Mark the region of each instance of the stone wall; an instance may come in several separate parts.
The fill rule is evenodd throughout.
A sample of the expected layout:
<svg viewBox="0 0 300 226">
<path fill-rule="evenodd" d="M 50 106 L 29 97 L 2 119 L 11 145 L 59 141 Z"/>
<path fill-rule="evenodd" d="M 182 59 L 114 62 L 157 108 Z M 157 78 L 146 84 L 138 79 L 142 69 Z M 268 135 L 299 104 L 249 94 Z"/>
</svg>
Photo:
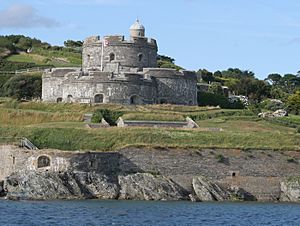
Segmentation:
<svg viewBox="0 0 300 226">
<path fill-rule="evenodd" d="M 281 152 L 254 150 L 249 152 L 234 149 L 216 150 L 209 149 L 197 150 L 155 149 L 129 148 L 123 149 L 118 152 L 102 152 L 96 153 L 70 152 L 50 150 L 44 150 L 30 151 L 10 146 L 2 146 L 0 150 L 0 181 L 15 171 L 26 169 L 33 170 L 63 171 L 67 170 L 90 172 L 94 172 L 107 175 L 125 175 L 138 172 L 143 172 L 163 175 L 171 179 L 189 192 L 193 190 L 191 184 L 192 178 L 200 175 L 226 186 L 239 186 L 263 201 L 278 200 L 280 193 L 280 182 L 288 177 L 300 175 L 300 163 L 289 163 L 286 159 L 290 156 L 300 159 L 300 152 Z M 49 167 L 37 168 L 37 161 L 40 156 L 47 156 L 51 159 L 51 163 Z M 221 162 L 216 156 L 220 153 L 224 158 Z"/>
<path fill-rule="evenodd" d="M 102 103 L 113 103 L 130 104 L 132 100 L 135 104 L 150 103 L 155 103 L 156 97 L 156 88 L 154 85 L 152 80 L 147 80 L 141 79 L 141 75 L 124 75 L 124 77 L 112 77 L 114 76 L 105 72 L 101 73 L 99 72 L 93 76 L 83 76 L 79 78 L 70 78 L 66 81 L 64 83 L 62 95 L 64 102 L 95 103 L 95 96 L 100 94 L 103 99 Z"/>
<path fill-rule="evenodd" d="M 173 69 L 154 68 L 150 69 L 144 69 L 145 74 L 154 77 L 156 81 L 158 94 L 157 92 L 158 99 L 158 103 L 180 104 L 185 105 L 197 105 L 197 86 L 195 73 L 186 71 L 181 71 L 179 72 Z"/>
<path fill-rule="evenodd" d="M 132 68 L 139 68 L 140 70 L 145 67 L 156 67 L 157 63 L 157 46 L 155 40 L 149 40 L 149 42 L 147 38 L 137 38 L 131 41 L 126 41 L 123 36 L 106 36 L 105 39 L 107 43 L 103 50 L 103 65 L 104 71 L 118 72 L 121 71 L 128 71 Z M 102 44 L 103 40 L 97 39 L 92 39 L 88 38 L 84 43 L 83 48 L 83 70 L 86 71 L 92 68 L 96 68 L 100 69 L 101 64 L 102 48 Z M 112 67 L 111 64 L 115 64 L 117 66 Z"/>
<path fill-rule="evenodd" d="M 58 98 L 62 98 L 63 96 L 63 82 L 66 78 L 65 77 L 68 73 L 72 72 L 76 72 L 80 73 L 81 68 L 56 68 L 58 69 L 53 68 L 44 72 L 42 79 L 42 100 L 45 101 L 53 102 L 57 102 Z"/>
</svg>

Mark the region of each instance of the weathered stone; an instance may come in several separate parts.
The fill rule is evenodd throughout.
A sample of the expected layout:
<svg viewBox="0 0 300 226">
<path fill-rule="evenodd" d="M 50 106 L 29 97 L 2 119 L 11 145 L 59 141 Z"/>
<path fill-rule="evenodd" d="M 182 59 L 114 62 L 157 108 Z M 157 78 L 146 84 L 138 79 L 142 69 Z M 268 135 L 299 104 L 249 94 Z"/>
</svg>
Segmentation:
<svg viewBox="0 0 300 226">
<path fill-rule="evenodd" d="M 288 116 L 288 115 L 287 111 L 283 109 L 278 109 L 280 110 L 276 110 L 273 114 L 274 117 L 281 117 Z"/>
<path fill-rule="evenodd" d="M 288 116 L 288 115 L 287 111 L 283 109 L 279 109 L 279 110 L 274 111 L 276 112 L 262 112 L 258 114 L 259 117 L 266 118 L 273 118 Z"/>
<path fill-rule="evenodd" d="M 228 191 L 230 195 L 230 200 L 234 200 L 249 201 L 256 201 L 257 199 L 253 195 L 246 191 L 244 189 L 237 186 L 233 186 L 231 187 L 230 187 Z"/>
<path fill-rule="evenodd" d="M 290 178 L 285 181 L 281 182 L 281 200 L 283 201 L 300 202 L 300 177 L 294 177 Z"/>
<path fill-rule="evenodd" d="M 15 200 L 22 199 L 36 200 L 59 199 L 67 199 L 90 198 L 100 198 L 104 199 L 115 198 L 118 196 L 118 187 L 116 184 L 109 182 L 107 177 L 98 174 L 81 172 L 74 173 L 68 172 L 61 173 L 47 172 L 19 172 L 8 177 L 6 180 L 4 185 L 7 192 L 7 198 Z"/>
<path fill-rule="evenodd" d="M 83 44 L 82 57 L 82 68 L 58 68 L 45 71 L 42 80 L 42 97 L 43 101 L 56 102 L 77 102 L 90 104 L 99 103 L 140 104 L 147 104 L 164 103 L 190 105 L 197 105 L 197 77 L 195 72 L 182 70 L 178 71 L 174 69 L 164 68 L 157 68 L 157 42 L 153 39 L 149 39 L 143 36 L 133 37 L 129 40 L 125 40 L 124 36 L 115 35 L 111 36 L 106 36 L 101 39 L 97 36 L 90 37 L 85 40 Z"/>
<path fill-rule="evenodd" d="M 228 192 L 217 184 L 210 181 L 204 177 L 203 176 L 199 176 L 195 178 L 193 178 L 192 183 L 195 194 L 196 194 L 199 201 L 223 201 L 227 199 L 229 194 L 228 193 Z"/>
<path fill-rule="evenodd" d="M 119 199 L 147 200 L 187 200 L 188 197 L 185 191 L 171 180 L 165 177 L 161 176 L 155 176 L 151 174 L 147 173 L 136 173 L 138 174 L 133 174 L 125 176 L 119 176 L 119 183 L 121 188 L 120 193 Z"/>
<path fill-rule="evenodd" d="M 4 188 L 4 181 L 0 181 L 0 197 L 2 197 L 6 195 Z"/>
</svg>

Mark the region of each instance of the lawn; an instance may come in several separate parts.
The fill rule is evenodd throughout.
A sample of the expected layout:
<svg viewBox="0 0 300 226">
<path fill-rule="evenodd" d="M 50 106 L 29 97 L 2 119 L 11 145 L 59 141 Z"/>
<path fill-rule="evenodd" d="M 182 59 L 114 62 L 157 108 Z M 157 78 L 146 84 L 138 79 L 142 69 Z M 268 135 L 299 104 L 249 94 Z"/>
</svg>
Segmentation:
<svg viewBox="0 0 300 226">
<path fill-rule="evenodd" d="M 192 148 L 231 148 L 254 149 L 295 150 L 300 150 L 300 133 L 294 128 L 260 119 L 247 110 L 226 110 L 217 108 L 162 105 L 126 106 L 109 104 L 92 106 L 81 104 L 54 104 L 35 102 L 14 103 L 11 99 L 0 99 L 0 142 L 10 143 L 16 141 L 21 137 L 27 137 L 40 148 L 53 148 L 65 150 L 85 150 L 114 151 L 124 147 L 132 146 L 155 147 Z M 119 111 L 123 113 L 123 118 L 135 120 L 169 120 L 182 121 L 187 116 L 193 117 L 201 128 L 198 129 L 143 128 L 119 128 L 115 127 L 96 129 L 87 128 L 83 120 L 83 114 L 90 113 L 99 108 Z M 294 121 L 298 121 L 300 116 L 289 116 Z M 217 128 L 222 130 L 211 130 Z"/>
</svg>

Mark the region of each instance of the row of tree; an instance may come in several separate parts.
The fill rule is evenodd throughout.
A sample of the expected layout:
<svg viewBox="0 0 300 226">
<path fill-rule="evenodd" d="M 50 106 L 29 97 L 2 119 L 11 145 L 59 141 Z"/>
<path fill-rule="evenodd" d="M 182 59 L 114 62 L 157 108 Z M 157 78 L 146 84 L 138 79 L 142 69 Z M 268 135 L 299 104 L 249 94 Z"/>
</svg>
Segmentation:
<svg viewBox="0 0 300 226">
<path fill-rule="evenodd" d="M 222 86 L 227 86 L 232 93 L 236 95 L 242 95 L 247 96 L 252 104 L 256 104 L 267 98 L 278 99 L 284 102 L 290 110 L 298 114 L 300 110 L 300 104 L 298 98 L 300 90 L 300 71 L 295 74 L 287 74 L 283 75 L 277 74 L 272 74 L 268 75 L 266 79 L 262 80 L 257 79 L 252 71 L 245 70 L 241 70 L 237 68 L 230 68 L 227 70 L 221 71 L 211 72 L 205 69 L 201 69 L 197 71 L 198 79 L 198 83 L 206 83 L 210 84 L 210 91 L 217 95 L 222 95 L 223 91 Z"/>
</svg>

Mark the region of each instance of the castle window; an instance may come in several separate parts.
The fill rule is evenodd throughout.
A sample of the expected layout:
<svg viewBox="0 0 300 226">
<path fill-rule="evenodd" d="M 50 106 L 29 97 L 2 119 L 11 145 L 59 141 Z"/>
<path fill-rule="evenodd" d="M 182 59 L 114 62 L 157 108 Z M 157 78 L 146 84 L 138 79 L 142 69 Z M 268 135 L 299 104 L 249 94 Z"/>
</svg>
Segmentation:
<svg viewBox="0 0 300 226">
<path fill-rule="evenodd" d="M 38 162 L 37 167 L 40 168 L 46 167 L 50 166 L 50 158 L 46 156 L 41 156 L 38 158 Z"/>
<path fill-rule="evenodd" d="M 13 165 L 15 165 L 15 157 L 13 157 Z"/>
<path fill-rule="evenodd" d="M 115 60 L 115 54 L 114 53 L 110 53 L 109 58 L 110 62 L 114 60 Z"/>
<path fill-rule="evenodd" d="M 167 104 L 167 100 L 165 99 L 160 99 L 160 104 Z"/>
<path fill-rule="evenodd" d="M 72 95 L 68 95 L 67 98 L 67 102 L 70 103 L 71 103 L 73 98 Z"/>
<path fill-rule="evenodd" d="M 135 104 L 140 104 L 141 102 L 140 97 L 136 95 L 134 95 L 130 97 L 130 104 L 137 105 Z"/>
<path fill-rule="evenodd" d="M 104 96 L 102 95 L 104 94 L 97 94 L 96 96 L 95 94 L 94 102 L 97 103 L 103 103 Z"/>
<path fill-rule="evenodd" d="M 90 61 L 91 56 L 88 54 L 87 56 L 87 60 Z"/>
<path fill-rule="evenodd" d="M 143 54 L 139 53 L 138 55 L 138 59 L 140 63 L 141 62 L 143 58 Z"/>
<path fill-rule="evenodd" d="M 61 97 L 57 98 L 57 102 L 56 100 L 57 103 L 62 102 L 62 98 Z"/>
</svg>

